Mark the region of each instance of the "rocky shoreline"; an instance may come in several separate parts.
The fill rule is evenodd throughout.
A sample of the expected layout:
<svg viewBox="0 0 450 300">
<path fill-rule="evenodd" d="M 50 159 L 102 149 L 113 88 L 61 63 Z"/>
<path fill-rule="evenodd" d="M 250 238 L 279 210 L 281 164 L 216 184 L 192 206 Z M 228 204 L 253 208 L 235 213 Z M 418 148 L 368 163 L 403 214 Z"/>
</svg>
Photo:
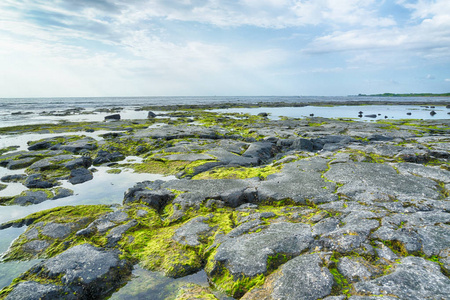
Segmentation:
<svg viewBox="0 0 450 300">
<path fill-rule="evenodd" d="M 174 174 L 178 179 L 166 181 L 142 181 L 125 191 L 122 205 L 65 206 L 35 213 L 21 219 L 0 224 L 0 229 L 28 226 L 3 256 L 4 262 L 40 258 L 40 262 L 0 291 L 0 299 L 103 299 L 112 295 L 131 279 L 135 264 L 147 270 L 163 272 L 166 276 L 177 278 L 205 270 L 210 286 L 188 285 L 174 291 L 170 299 L 225 299 L 225 294 L 236 299 L 450 299 L 450 120 L 395 120 L 372 122 L 318 118 L 269 120 L 265 114 L 257 115 L 221 113 L 192 109 L 170 112 L 170 118 L 149 114 L 148 120 L 120 120 L 108 122 L 46 124 L 2 128 L 1 134 L 54 133 L 54 137 L 28 142 L 28 150 L 0 149 L 0 166 L 12 170 L 24 170 L 23 174 L 8 175 L 1 178 L 3 189 L 11 182 L 20 182 L 28 189 L 17 196 L 0 197 L 1 205 L 31 205 L 71 196 L 74 192 L 60 186 L 62 180 L 80 186 L 96 177 L 96 168 L 106 166 L 113 173 L 132 169 L 136 173 Z M 77 132 L 108 130 L 98 141 Z M 118 164 L 131 156 L 140 157 L 139 161 Z"/>
</svg>

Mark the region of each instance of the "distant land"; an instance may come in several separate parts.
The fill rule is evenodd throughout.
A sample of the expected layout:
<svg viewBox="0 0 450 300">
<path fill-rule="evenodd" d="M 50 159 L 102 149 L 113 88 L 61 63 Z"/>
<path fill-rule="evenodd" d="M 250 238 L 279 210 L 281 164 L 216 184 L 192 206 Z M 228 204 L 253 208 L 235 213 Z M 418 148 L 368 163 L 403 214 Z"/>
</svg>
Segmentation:
<svg viewBox="0 0 450 300">
<path fill-rule="evenodd" d="M 450 97 L 450 93 L 443 93 L 439 94 L 429 93 L 410 93 L 404 94 L 388 93 L 385 93 L 381 94 L 368 94 L 370 95 L 362 94 L 358 94 L 358 96 L 362 96 L 379 97 Z"/>
</svg>

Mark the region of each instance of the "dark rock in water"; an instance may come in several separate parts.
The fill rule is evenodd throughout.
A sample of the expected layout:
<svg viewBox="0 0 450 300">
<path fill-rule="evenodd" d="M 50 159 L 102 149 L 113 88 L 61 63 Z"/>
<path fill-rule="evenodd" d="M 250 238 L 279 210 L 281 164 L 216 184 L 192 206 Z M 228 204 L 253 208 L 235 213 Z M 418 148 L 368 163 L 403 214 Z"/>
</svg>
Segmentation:
<svg viewBox="0 0 450 300">
<path fill-rule="evenodd" d="M 54 144 L 49 141 L 40 141 L 42 142 L 38 142 L 28 147 L 28 150 L 33 151 L 38 150 L 42 150 L 51 148 L 53 145 Z"/>
<path fill-rule="evenodd" d="M 389 116 L 384 116 L 385 119 L 389 118 L 387 117 Z"/>
<path fill-rule="evenodd" d="M 38 174 L 34 174 L 29 176 L 28 176 L 24 183 L 24 185 L 28 188 L 50 188 L 56 185 L 57 185 L 56 181 L 48 181 L 45 177 L 44 175 Z"/>
<path fill-rule="evenodd" d="M 50 199 L 48 194 L 44 191 L 26 191 L 24 196 L 20 196 L 15 198 L 13 203 L 17 205 L 20 205 L 25 206 L 23 205 L 37 204 L 45 201 Z"/>
<path fill-rule="evenodd" d="M 145 182 L 136 184 L 135 186 L 131 188 L 125 193 L 123 202 L 124 204 L 137 202 L 141 202 L 154 208 L 158 210 L 162 209 L 167 203 L 175 198 L 175 194 L 167 189 L 159 187 L 162 182 L 156 181 L 158 182 Z M 154 187 L 154 189 L 151 188 Z"/>
<path fill-rule="evenodd" d="M 89 129 L 91 128 L 85 130 L 85 132 L 91 133 L 96 131 L 93 129 Z"/>
<path fill-rule="evenodd" d="M 407 115 L 412 115 L 412 113 L 411 112 L 407 112 Z"/>
<path fill-rule="evenodd" d="M 118 250 L 106 250 L 102 248 L 98 248 L 86 243 L 71 248 L 62 253 L 39 264 L 29 271 L 34 274 L 41 280 L 46 279 L 55 280 L 64 287 L 70 290 L 72 294 L 76 293 L 77 299 L 96 299 L 103 298 L 111 294 L 117 288 L 121 286 L 124 281 L 131 273 L 132 265 L 125 261 L 120 259 Z M 42 295 L 34 299 L 42 298 Z"/>
<path fill-rule="evenodd" d="M 25 180 L 27 177 L 27 175 L 23 174 L 14 174 L 12 175 L 6 175 L 2 177 L 1 178 L 0 180 L 4 182 L 19 182 Z"/>
<path fill-rule="evenodd" d="M 120 120 L 121 118 L 120 114 L 112 114 L 114 115 L 109 115 L 104 117 L 105 120 Z"/>
<path fill-rule="evenodd" d="M 56 193 L 56 195 L 51 199 L 54 200 L 71 196 L 73 195 L 73 191 L 69 189 L 63 188 L 59 188 Z"/>
<path fill-rule="evenodd" d="M 361 114 L 359 114 L 358 117 L 361 118 L 364 116 Z"/>
<path fill-rule="evenodd" d="M 268 115 L 268 113 L 264 112 L 262 112 L 258 114 L 258 116 L 265 117 L 269 116 Z"/>
<path fill-rule="evenodd" d="M 12 300 L 32 300 L 36 299 L 49 300 L 60 300 L 65 299 L 72 300 L 79 299 L 77 295 L 72 294 L 72 292 L 66 287 L 57 285 L 49 284 L 43 284 L 33 281 L 25 281 L 27 282 L 22 282 L 15 286 L 13 290 L 5 299 Z"/>
<path fill-rule="evenodd" d="M 364 117 L 371 118 L 375 118 L 378 116 L 375 114 L 367 114 L 369 115 L 364 115 Z"/>
<path fill-rule="evenodd" d="M 87 157 L 83 156 L 64 163 L 64 165 L 67 169 L 72 170 L 78 168 L 89 168 L 92 164 L 92 159 L 89 157 Z"/>
<path fill-rule="evenodd" d="M 313 115 L 315 114 L 310 114 L 311 117 L 315 116 Z"/>
<path fill-rule="evenodd" d="M 381 116 L 381 114 L 378 114 L 378 116 Z"/>
<path fill-rule="evenodd" d="M 359 111 L 358 114 L 362 115 L 364 113 L 361 111 Z"/>
<path fill-rule="evenodd" d="M 436 115 L 437 113 L 435 111 L 431 111 L 430 114 L 432 116 Z"/>
<path fill-rule="evenodd" d="M 15 160 L 11 160 L 7 162 L 6 168 L 12 170 L 22 169 L 27 167 L 33 164 L 34 161 L 36 161 L 36 158 L 30 157 L 26 157 L 24 158 Z"/>
<path fill-rule="evenodd" d="M 83 168 L 79 168 L 71 171 L 69 178 L 69 182 L 73 184 L 77 184 L 85 182 L 91 180 L 93 177 L 92 173 L 87 169 Z"/>
<path fill-rule="evenodd" d="M 98 150 L 97 156 L 93 161 L 92 163 L 97 166 L 98 165 L 105 163 L 108 163 L 118 161 L 125 159 L 125 157 L 122 153 L 118 152 L 117 151 L 112 153 L 104 150 L 100 150 L 99 152 Z"/>
<path fill-rule="evenodd" d="M 450 105 L 446 105 L 446 108 L 449 109 L 450 109 Z"/>
<path fill-rule="evenodd" d="M 97 149 L 96 140 L 92 138 L 87 137 L 79 140 L 67 143 L 63 145 L 56 145 L 51 148 L 52 149 L 56 149 L 68 151 L 77 154 L 85 150 L 91 151 Z"/>
<path fill-rule="evenodd" d="M 157 116 L 154 112 L 150 111 L 149 110 L 147 117 L 149 119 L 155 118 Z"/>
<path fill-rule="evenodd" d="M 436 106 L 431 106 L 429 107 L 434 109 L 435 107 Z"/>
</svg>

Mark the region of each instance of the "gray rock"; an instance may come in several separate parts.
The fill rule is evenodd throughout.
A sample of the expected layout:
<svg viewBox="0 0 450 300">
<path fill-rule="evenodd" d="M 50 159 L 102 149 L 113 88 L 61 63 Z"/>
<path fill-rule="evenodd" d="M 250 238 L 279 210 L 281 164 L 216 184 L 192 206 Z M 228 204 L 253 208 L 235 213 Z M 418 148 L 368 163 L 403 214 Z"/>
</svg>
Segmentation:
<svg viewBox="0 0 450 300">
<path fill-rule="evenodd" d="M 200 240 L 204 239 L 206 236 L 210 235 L 213 229 L 206 222 L 211 218 L 205 217 L 196 217 L 185 224 L 176 230 L 172 238 L 177 242 L 184 245 L 195 247 L 200 245 Z"/>
<path fill-rule="evenodd" d="M 401 163 L 396 165 L 397 170 L 402 174 L 406 174 L 417 175 L 438 181 L 446 183 L 450 183 L 450 172 L 439 168 L 435 168 L 419 164 L 409 163 Z"/>
<path fill-rule="evenodd" d="M 110 230 L 110 231 L 106 237 L 107 238 L 107 242 L 106 247 L 111 248 L 116 246 L 118 242 L 122 239 L 123 235 L 131 228 L 139 224 L 136 220 L 132 220 L 128 222 L 128 223 L 120 225 Z"/>
<path fill-rule="evenodd" d="M 113 152 L 109 152 L 104 150 L 99 150 L 101 151 L 98 151 L 97 155 L 93 161 L 92 164 L 96 166 L 106 163 L 109 163 L 123 160 L 125 157 L 123 154 L 117 151 Z"/>
<path fill-rule="evenodd" d="M 2 177 L 1 177 L 0 181 L 5 182 L 20 182 L 26 179 L 27 177 L 27 175 L 23 174 L 14 174 L 12 175 L 6 175 Z"/>
<path fill-rule="evenodd" d="M 398 265 L 394 265 L 394 271 L 390 274 L 369 281 L 356 283 L 354 288 L 357 293 L 362 293 L 368 295 L 388 295 L 404 299 L 418 300 L 425 299 L 450 299 L 450 279 L 441 273 L 439 265 L 435 263 L 419 257 L 414 257 L 410 256 L 402 259 Z"/>
<path fill-rule="evenodd" d="M 130 275 L 132 266 L 125 261 L 119 259 L 120 252 L 116 250 L 108 251 L 104 249 L 95 247 L 89 244 L 81 244 L 69 249 L 62 253 L 39 264 L 32 268 L 32 272 L 43 278 L 47 278 L 57 280 L 62 284 L 70 289 L 75 289 L 79 291 L 78 297 L 86 299 L 92 299 L 106 296 L 122 284 L 125 278 Z"/>
<path fill-rule="evenodd" d="M 7 163 L 6 168 L 12 170 L 22 169 L 27 167 L 33 164 L 34 161 L 36 161 L 36 158 L 32 157 L 28 157 L 20 159 L 12 160 L 11 160 Z"/>
<path fill-rule="evenodd" d="M 422 178 L 410 175 L 400 175 L 391 167 L 385 164 L 373 163 L 348 163 L 344 164 L 332 164 L 330 170 L 323 175 L 328 179 L 345 185 L 338 188 L 337 192 L 354 198 L 358 201 L 361 194 L 369 192 L 374 193 L 381 192 L 394 198 L 407 199 L 428 198 L 435 199 L 439 199 L 440 195 L 436 188 L 436 183 L 430 179 Z M 414 185 L 414 189 L 410 188 Z"/>
<path fill-rule="evenodd" d="M 82 168 L 77 168 L 79 169 L 75 169 L 71 170 L 69 178 L 69 182 L 74 185 L 82 183 L 93 179 L 93 174 L 88 169 Z"/>
<path fill-rule="evenodd" d="M 307 254 L 296 257 L 283 265 L 279 271 L 269 276 L 261 288 L 257 288 L 244 295 L 243 300 L 258 299 L 275 299 L 296 300 L 300 299 L 305 300 L 316 300 L 328 296 L 331 292 L 334 281 L 334 277 L 327 268 L 323 266 L 323 263 L 318 254 Z"/>
<path fill-rule="evenodd" d="M 138 202 L 144 203 L 149 206 L 154 208 L 157 210 L 164 208 L 167 203 L 175 198 L 175 194 L 169 190 L 164 188 L 158 188 L 159 186 L 158 184 L 157 189 L 150 189 L 151 187 L 145 184 L 137 184 L 126 192 L 124 196 L 123 204 Z"/>
<path fill-rule="evenodd" d="M 112 114 L 114 115 L 109 115 L 104 117 L 105 120 L 120 120 L 121 118 L 120 114 Z"/>
<path fill-rule="evenodd" d="M 45 240 L 31 240 L 33 241 L 26 242 L 26 243 L 22 245 L 22 249 L 26 252 L 33 254 L 38 254 L 42 252 L 48 248 L 51 244 L 51 243 Z"/>
<path fill-rule="evenodd" d="M 69 161 L 63 164 L 67 169 L 71 170 L 79 168 L 89 168 L 92 164 L 92 159 L 89 157 L 87 157 L 83 156 Z"/>
<path fill-rule="evenodd" d="M 54 239 L 63 239 L 69 236 L 72 231 L 72 227 L 73 227 L 71 223 L 59 223 L 51 222 L 46 224 L 42 227 L 41 232 L 44 235 Z"/>
<path fill-rule="evenodd" d="M 48 197 L 50 196 L 44 191 L 35 191 L 27 190 L 29 191 L 25 191 L 25 195 L 23 196 L 19 196 L 14 198 L 13 202 L 14 204 L 23 206 L 33 204 L 38 204 L 47 200 L 52 199 L 52 196 Z"/>
<path fill-rule="evenodd" d="M 78 297 L 71 292 L 67 287 L 50 284 L 42 284 L 37 282 L 31 281 L 28 281 L 19 283 L 15 286 L 5 299 L 10 300 L 34 300 L 39 299 L 43 300 L 66 299 L 70 300 L 73 299 L 78 299 Z"/>
<path fill-rule="evenodd" d="M 68 189 L 64 188 L 57 188 L 56 191 L 55 196 L 51 199 L 54 200 L 71 196 L 74 194 L 73 190 Z"/>
<path fill-rule="evenodd" d="M 390 248 L 381 243 L 379 243 L 376 245 L 380 247 L 375 248 L 375 250 L 379 258 L 383 260 L 386 263 L 391 263 L 400 258 L 399 257 L 399 256 L 394 253 Z"/>
<path fill-rule="evenodd" d="M 242 154 L 242 156 L 247 157 L 251 157 L 256 158 L 261 161 L 264 161 L 269 159 L 273 156 L 275 151 L 274 146 L 272 143 L 268 142 L 256 142 L 251 144 L 247 150 Z"/>
<path fill-rule="evenodd" d="M 280 253 L 290 257 L 298 255 L 304 250 L 308 248 L 313 239 L 309 225 L 298 223 L 282 223 L 271 224 L 268 228 L 256 233 L 241 235 L 235 238 L 230 237 L 226 238 L 219 246 L 213 259 L 215 267 L 211 273 L 215 273 L 220 266 L 224 266 L 234 276 L 239 276 L 254 277 L 260 274 L 266 274 L 268 270 L 267 260 L 269 256 L 274 256 Z"/>
<path fill-rule="evenodd" d="M 339 261 L 337 267 L 339 272 L 346 278 L 349 283 L 352 283 L 360 281 L 365 281 L 371 279 L 372 274 L 367 267 L 368 263 L 361 258 L 356 258 L 342 257 Z"/>
<path fill-rule="evenodd" d="M 56 185 L 56 181 L 52 180 L 53 181 L 47 180 L 47 179 L 44 175 L 38 174 L 34 174 L 27 177 L 24 183 L 24 185 L 28 188 L 32 189 L 33 188 L 42 188 L 40 189 L 46 188 L 50 188 Z"/>
</svg>

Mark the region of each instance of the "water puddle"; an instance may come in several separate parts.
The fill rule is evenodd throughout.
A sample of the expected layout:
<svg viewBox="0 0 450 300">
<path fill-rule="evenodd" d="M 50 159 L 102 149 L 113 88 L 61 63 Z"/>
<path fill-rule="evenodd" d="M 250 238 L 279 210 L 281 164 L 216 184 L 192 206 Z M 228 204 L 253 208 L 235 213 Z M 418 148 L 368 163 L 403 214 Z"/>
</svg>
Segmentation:
<svg viewBox="0 0 450 300">
<path fill-rule="evenodd" d="M 112 295 L 110 299 L 113 300 L 138 300 L 142 299 L 163 300 L 170 300 L 175 299 L 180 288 L 187 284 L 192 283 L 202 286 L 209 287 L 206 274 L 203 270 L 191 275 L 176 279 L 164 276 L 161 272 L 152 272 L 144 269 L 136 265 L 133 271 L 133 278 L 123 287 Z M 223 295 L 218 292 L 216 296 L 221 300 L 235 299 Z"/>
</svg>

